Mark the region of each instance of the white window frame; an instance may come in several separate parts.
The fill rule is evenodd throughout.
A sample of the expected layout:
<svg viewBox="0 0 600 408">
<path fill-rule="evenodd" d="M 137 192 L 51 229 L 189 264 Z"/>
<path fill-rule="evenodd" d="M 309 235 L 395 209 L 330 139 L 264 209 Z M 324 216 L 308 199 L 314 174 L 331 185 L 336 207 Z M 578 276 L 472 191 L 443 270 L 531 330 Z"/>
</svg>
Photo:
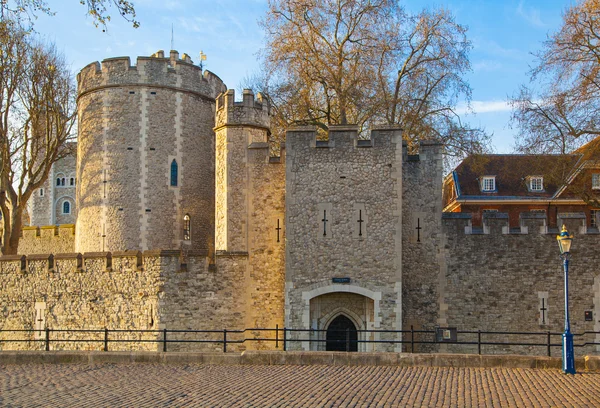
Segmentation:
<svg viewBox="0 0 600 408">
<path fill-rule="evenodd" d="M 596 190 L 600 189 L 600 173 L 592 173 L 592 189 Z"/>
<path fill-rule="evenodd" d="M 39 196 L 42 197 L 44 196 L 44 188 L 40 188 L 39 191 Z"/>
<path fill-rule="evenodd" d="M 484 192 L 492 192 L 496 190 L 495 176 L 483 176 L 481 180 L 481 191 Z M 491 188 L 486 188 L 486 184 L 491 181 Z"/>
<path fill-rule="evenodd" d="M 596 218 L 598 213 L 600 213 L 600 208 L 592 208 L 594 209 L 590 209 L 590 227 L 594 228 L 598 228 L 597 218 Z"/>
<path fill-rule="evenodd" d="M 71 214 L 72 210 L 72 205 L 70 201 L 66 200 L 61 204 L 61 211 L 63 215 L 67 215 Z M 68 203 L 69 207 L 69 212 L 64 212 L 65 204 Z"/>
<path fill-rule="evenodd" d="M 541 176 L 531 176 L 529 179 L 529 187 L 530 191 L 542 191 L 544 190 L 543 183 L 543 177 Z M 539 189 L 534 187 L 538 187 L 537 185 L 537 181 L 539 181 Z"/>
</svg>

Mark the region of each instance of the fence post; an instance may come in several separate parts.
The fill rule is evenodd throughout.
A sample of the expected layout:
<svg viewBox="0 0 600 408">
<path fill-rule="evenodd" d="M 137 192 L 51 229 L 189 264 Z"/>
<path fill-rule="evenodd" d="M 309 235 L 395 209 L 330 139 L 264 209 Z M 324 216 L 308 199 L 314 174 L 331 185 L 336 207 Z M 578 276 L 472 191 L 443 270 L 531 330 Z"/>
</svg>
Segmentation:
<svg viewBox="0 0 600 408">
<path fill-rule="evenodd" d="M 414 353 L 414 332 L 413 325 L 411 325 L 411 353 Z"/>
<path fill-rule="evenodd" d="M 108 350 L 108 337 L 109 333 L 107 328 L 105 328 L 104 331 L 104 351 L 107 352 Z"/>
<path fill-rule="evenodd" d="M 50 329 L 47 327 L 46 326 L 45 333 L 46 331 L 45 344 L 45 351 L 49 351 L 50 349 L 50 341 L 49 337 L 50 333 Z"/>
<path fill-rule="evenodd" d="M 284 325 L 283 332 L 283 351 L 287 351 L 287 331 L 285 326 Z"/>
<path fill-rule="evenodd" d="M 481 330 L 478 330 L 478 354 L 481 355 Z"/>
<path fill-rule="evenodd" d="M 163 330 L 163 352 L 167 353 L 167 330 L 165 327 Z"/>
<path fill-rule="evenodd" d="M 547 353 L 548 357 L 551 357 L 551 334 L 549 330 L 547 333 Z"/>
<path fill-rule="evenodd" d="M 276 330 L 275 328 L 276 333 L 275 334 L 276 339 L 275 337 L 276 348 L 280 347 L 279 346 L 279 340 L 278 333 L 279 329 L 278 328 L 278 324 L 276 324 Z"/>
<path fill-rule="evenodd" d="M 227 331 L 225 328 L 223 331 L 223 352 L 226 353 L 227 351 Z"/>
</svg>

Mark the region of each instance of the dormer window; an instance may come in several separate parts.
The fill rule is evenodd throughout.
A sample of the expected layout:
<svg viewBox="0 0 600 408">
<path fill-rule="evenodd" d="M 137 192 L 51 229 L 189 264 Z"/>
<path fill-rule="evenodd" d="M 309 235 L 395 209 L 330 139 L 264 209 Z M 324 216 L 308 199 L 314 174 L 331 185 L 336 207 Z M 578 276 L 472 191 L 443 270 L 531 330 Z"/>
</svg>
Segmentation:
<svg viewBox="0 0 600 408">
<path fill-rule="evenodd" d="M 592 189 L 600 189 L 600 173 L 593 173 L 592 176 Z"/>
<path fill-rule="evenodd" d="M 543 191 L 543 177 L 539 176 L 532 176 L 530 177 L 529 178 L 529 190 L 532 191 Z"/>
<path fill-rule="evenodd" d="M 495 181 L 495 176 L 483 176 L 481 180 L 481 191 L 484 192 L 493 192 L 496 190 Z"/>
</svg>

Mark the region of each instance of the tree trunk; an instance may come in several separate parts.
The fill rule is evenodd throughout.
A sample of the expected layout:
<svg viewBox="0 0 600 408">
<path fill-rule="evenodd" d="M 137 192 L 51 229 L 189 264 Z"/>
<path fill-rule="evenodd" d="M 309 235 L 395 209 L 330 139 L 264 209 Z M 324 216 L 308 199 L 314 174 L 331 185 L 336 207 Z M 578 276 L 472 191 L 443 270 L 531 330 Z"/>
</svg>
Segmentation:
<svg viewBox="0 0 600 408">
<path fill-rule="evenodd" d="M 3 234 L 2 251 L 2 255 L 16 255 L 18 252 L 18 248 L 21 235 L 22 223 L 22 210 L 18 208 L 11 212 L 10 217 L 11 221 L 9 226 L 7 226 L 7 223 L 4 223 L 5 230 Z"/>
</svg>

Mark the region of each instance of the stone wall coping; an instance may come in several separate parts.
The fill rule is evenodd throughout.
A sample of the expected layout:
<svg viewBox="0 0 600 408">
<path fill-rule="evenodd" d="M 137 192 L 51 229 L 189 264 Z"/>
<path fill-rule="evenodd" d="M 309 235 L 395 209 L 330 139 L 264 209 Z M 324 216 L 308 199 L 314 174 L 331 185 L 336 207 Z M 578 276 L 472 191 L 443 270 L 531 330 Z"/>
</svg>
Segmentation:
<svg viewBox="0 0 600 408">
<path fill-rule="evenodd" d="M 26 258 L 28 261 L 37 260 L 49 260 L 54 258 L 55 257 L 51 254 L 29 254 L 31 255 L 27 255 Z"/>
<path fill-rule="evenodd" d="M 443 214 L 442 212 L 442 219 L 472 219 L 472 214 L 470 213 L 449 212 L 444 212 Z"/>
<path fill-rule="evenodd" d="M 172 364 L 239 365 L 330 365 L 365 366 L 434 367 L 455 367 L 529 369 L 555 370 L 561 367 L 561 357 L 510 355 L 446 354 L 438 353 L 424 354 L 418 353 L 352 352 L 271 351 L 251 351 L 222 353 L 216 352 L 171 352 L 127 351 L 120 352 L 82 351 L 10 351 L 0 351 L 0 364 L 62 364 L 66 363 L 89 364 L 107 363 L 124 364 L 139 363 Z M 582 372 L 600 372 L 600 356 L 575 357 L 576 370 Z"/>
<path fill-rule="evenodd" d="M 345 132 L 347 131 L 358 132 L 358 126 L 356 125 L 330 125 L 329 128 L 329 132 Z"/>
<path fill-rule="evenodd" d="M 183 251 L 179 250 L 147 250 L 143 252 L 143 256 L 146 257 L 180 257 Z"/>
<path fill-rule="evenodd" d="M 26 259 L 26 256 L 24 255 L 3 255 L 1 256 L 0 257 L 0 261 L 22 261 Z"/>
<path fill-rule="evenodd" d="M 508 213 L 500 212 L 484 212 L 483 215 L 483 219 L 508 219 L 509 217 Z"/>
<path fill-rule="evenodd" d="M 399 125 L 376 125 L 371 128 L 371 130 L 384 131 L 396 131 L 400 130 L 401 131 L 403 130 L 401 126 Z"/>
<path fill-rule="evenodd" d="M 227 251 L 219 250 L 217 251 L 216 252 L 216 256 L 238 256 L 245 257 L 249 256 L 249 253 L 245 251 Z"/>
<path fill-rule="evenodd" d="M 142 253 L 139 251 L 132 250 L 130 251 L 116 251 L 112 252 L 112 256 L 113 258 L 130 257 L 141 257 Z"/>
<path fill-rule="evenodd" d="M 309 126 L 289 126 L 286 132 L 316 132 L 316 126 L 311 125 Z"/>
<path fill-rule="evenodd" d="M 188 251 L 185 255 L 187 257 L 207 257 L 209 253 L 208 254 L 208 250 L 196 250 L 192 251 Z"/>
<path fill-rule="evenodd" d="M 248 149 L 269 149 L 269 143 L 267 142 L 254 142 L 249 145 L 248 144 Z"/>
<path fill-rule="evenodd" d="M 82 255 L 84 259 L 103 258 L 111 257 L 112 256 L 111 252 L 86 252 Z"/>
<path fill-rule="evenodd" d="M 54 257 L 55 260 L 72 259 L 81 259 L 82 255 L 79 253 L 58 253 L 60 254 L 55 254 Z"/>
<path fill-rule="evenodd" d="M 36 230 L 39 228 L 36 226 L 26 226 L 22 227 L 23 232 L 24 231 L 32 230 Z"/>
</svg>

